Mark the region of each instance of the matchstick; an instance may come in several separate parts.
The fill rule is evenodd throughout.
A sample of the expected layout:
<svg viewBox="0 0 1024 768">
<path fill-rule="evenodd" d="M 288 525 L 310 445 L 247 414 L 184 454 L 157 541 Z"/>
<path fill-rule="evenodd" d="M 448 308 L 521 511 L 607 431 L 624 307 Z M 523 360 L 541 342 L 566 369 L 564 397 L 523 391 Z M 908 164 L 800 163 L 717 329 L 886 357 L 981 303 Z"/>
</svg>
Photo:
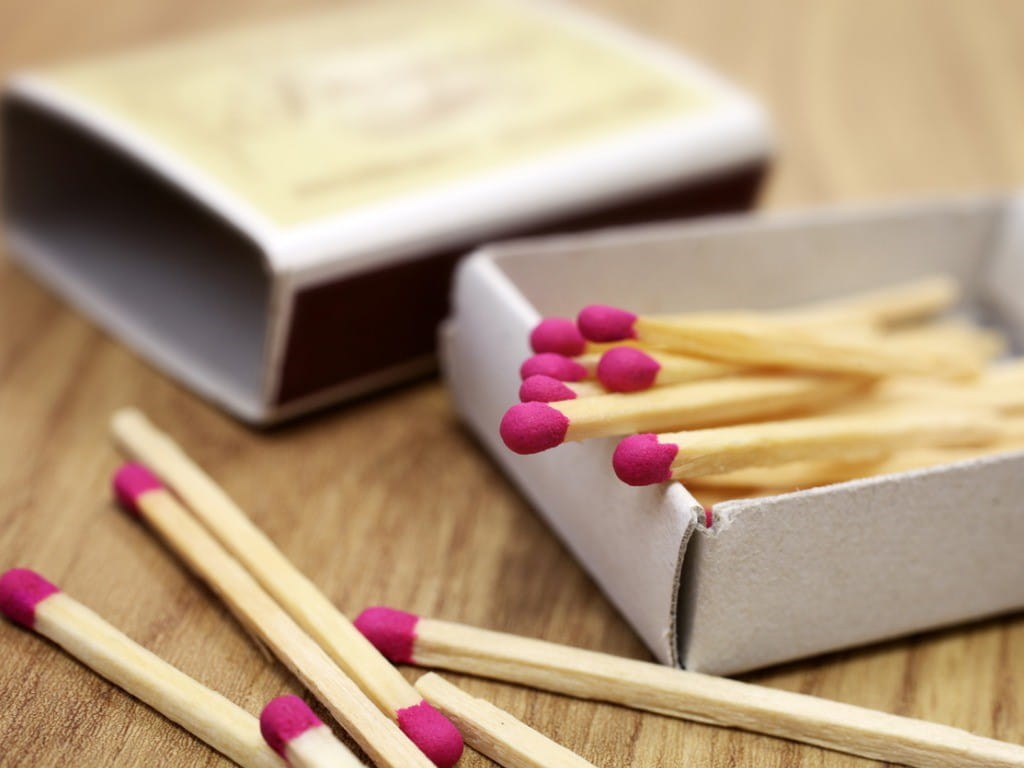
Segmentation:
<svg viewBox="0 0 1024 768">
<path fill-rule="evenodd" d="M 98 674 L 149 706 L 237 764 L 246 768 L 281 768 L 281 761 L 261 739 L 257 719 L 220 694 L 208 688 L 136 643 L 88 608 L 76 601 L 37 573 L 26 569 L 10 569 L 0 577 L 0 609 L 9 619 L 46 637 Z"/>
<path fill-rule="evenodd" d="M 1023 768 L 1024 746 L 989 739 L 955 728 L 810 696 L 517 636 L 417 616 L 387 608 L 369 608 L 355 622 L 392 661 L 486 677 L 584 699 L 604 701 L 678 718 L 766 734 L 877 760 L 921 768 Z"/>
<path fill-rule="evenodd" d="M 623 435 L 639 431 L 663 431 L 671 428 L 687 429 L 807 411 L 833 404 L 864 389 L 865 380 L 843 377 L 794 376 L 748 376 L 662 387 L 635 394 L 611 394 L 554 402 L 527 402 L 514 405 L 505 413 L 500 426 L 501 438 L 512 451 L 522 454 L 536 453 L 567 442 L 605 436 Z"/>
<path fill-rule="evenodd" d="M 937 315 L 951 308 L 961 296 L 958 283 L 951 276 L 938 274 L 910 282 L 852 295 L 803 305 L 781 313 L 782 317 L 798 322 L 809 320 L 830 323 L 859 323 L 884 327 L 891 327 L 920 321 Z"/>
<path fill-rule="evenodd" d="M 520 376 L 523 380 L 536 375 L 543 375 L 567 382 L 578 382 L 588 378 L 593 378 L 599 358 L 598 354 L 589 354 L 574 358 L 555 353 L 540 353 L 532 356 L 522 363 L 520 367 Z"/>
<path fill-rule="evenodd" d="M 961 448 L 924 448 L 902 451 L 881 458 L 855 461 L 821 461 L 811 460 L 770 467 L 751 467 L 727 473 L 691 478 L 686 481 L 690 490 L 714 488 L 731 489 L 740 494 L 752 489 L 779 492 L 848 481 L 853 479 L 891 474 L 980 458 L 1000 453 L 1024 450 L 1024 418 L 1017 417 L 1000 421 L 1001 439 L 985 446 Z"/>
<path fill-rule="evenodd" d="M 301 698 L 293 695 L 287 695 L 273 699 L 262 710 L 259 721 L 260 730 L 267 744 L 284 759 L 290 768 L 364 768 L 363 763 L 343 744 L 338 740 L 328 726 L 324 724 Z"/>
<path fill-rule="evenodd" d="M 617 476 L 629 485 L 644 485 L 727 472 L 754 466 L 771 466 L 810 459 L 854 460 L 879 456 L 904 448 L 983 445 L 1000 439 L 1003 433 L 999 424 L 989 412 L 977 410 L 927 409 L 915 410 L 894 408 L 865 415 L 832 415 L 672 433 L 634 435 L 621 440 L 613 455 L 613 467 Z"/>
<path fill-rule="evenodd" d="M 416 744 L 439 766 L 447 766 L 457 760 L 462 748 L 461 736 L 453 725 L 431 707 L 313 583 L 302 574 L 217 484 L 168 437 L 136 410 L 121 410 L 113 416 L 111 428 L 121 448 L 153 470 L 191 509 L 196 516 L 231 554 L 241 562 L 262 586 L 376 704 Z"/>
<path fill-rule="evenodd" d="M 435 673 L 426 673 L 416 683 L 416 687 L 428 701 L 457 723 L 471 747 L 506 768 L 594 768 L 593 764 L 572 751 L 548 738 L 505 711 L 482 699 L 472 696 Z"/>
<path fill-rule="evenodd" d="M 602 354 L 596 366 L 596 377 L 607 390 L 621 393 L 642 391 L 657 385 L 667 385 L 722 377 L 742 372 L 742 367 L 629 346 L 615 346 Z"/>
<path fill-rule="evenodd" d="M 598 335 L 632 334 L 649 346 L 671 352 L 741 366 L 782 368 L 800 371 L 871 376 L 918 375 L 957 379 L 970 378 L 979 374 L 981 363 L 955 349 L 937 348 L 932 345 L 910 345 L 883 334 L 853 333 L 846 329 L 774 322 L 756 314 L 717 317 L 708 315 L 666 321 L 651 317 L 640 317 L 616 308 L 592 306 L 581 312 L 580 329 L 595 328 Z M 591 321 L 583 323 L 584 312 Z"/>
<path fill-rule="evenodd" d="M 587 342 L 572 319 L 561 317 L 549 317 L 541 320 L 535 328 L 531 331 L 530 340 L 531 347 L 535 353 L 554 353 L 569 357 L 573 357 L 583 354 L 586 349 Z"/>
<path fill-rule="evenodd" d="M 575 382 L 566 382 L 549 376 L 537 374 L 524 379 L 519 390 L 519 397 L 521 402 L 554 402 L 594 396 L 607 393 L 604 387 L 594 382 L 585 381 Z"/>
<path fill-rule="evenodd" d="M 761 313 L 764 319 L 780 324 L 854 325 L 890 327 L 926 319 L 949 309 L 959 298 L 959 285 L 947 275 L 933 275 L 919 280 L 846 297 L 840 297 L 779 311 Z M 636 338 L 640 335 L 635 323 L 641 318 L 636 314 L 604 305 L 592 305 L 579 312 L 576 328 L 585 339 L 594 342 L 612 342 Z M 697 317 L 714 318 L 725 320 L 746 314 L 726 311 L 698 315 L 690 314 L 650 315 L 650 319 L 661 322 L 686 322 Z"/>
<path fill-rule="evenodd" d="M 117 497 L 124 507 L 143 518 L 188 567 L 210 587 L 248 630 L 256 635 L 325 706 L 378 766 L 431 768 L 431 762 L 359 688 L 259 585 L 250 575 L 146 468 L 138 464 L 126 464 L 115 474 L 114 487 Z M 451 766 L 456 757 L 443 765 Z"/>
</svg>

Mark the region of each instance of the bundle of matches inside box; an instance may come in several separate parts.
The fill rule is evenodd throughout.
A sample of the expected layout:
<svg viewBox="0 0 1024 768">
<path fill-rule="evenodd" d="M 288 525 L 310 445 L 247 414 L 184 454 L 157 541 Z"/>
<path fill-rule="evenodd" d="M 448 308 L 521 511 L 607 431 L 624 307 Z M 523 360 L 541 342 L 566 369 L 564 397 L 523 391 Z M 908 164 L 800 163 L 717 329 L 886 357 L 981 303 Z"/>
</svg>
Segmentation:
<svg viewBox="0 0 1024 768">
<path fill-rule="evenodd" d="M 734 727 L 871 758 L 919 767 L 1024 768 L 1024 746 L 981 737 L 958 729 L 795 693 L 429 618 L 385 607 L 369 607 L 351 621 L 287 558 L 232 499 L 174 441 L 135 410 L 115 413 L 111 426 L 116 442 L 133 460 L 114 473 L 113 490 L 122 507 L 140 518 L 228 608 L 248 631 L 292 672 L 377 766 L 391 768 L 451 768 L 463 754 L 463 741 L 506 768 L 594 768 L 592 763 L 485 700 L 473 696 L 432 672 L 410 683 L 391 663 L 438 668 L 719 726 Z M 273 699 L 257 718 L 148 651 L 34 571 L 15 567 L 0 576 L 0 613 L 38 633 L 243 767 L 354 768 L 363 763 L 316 715 L 304 700 L 291 694 Z"/>
<path fill-rule="evenodd" d="M 546 318 L 530 334 L 535 355 L 522 364 L 521 401 L 505 413 L 499 429 L 506 446 L 518 454 L 533 454 L 572 441 L 623 435 L 613 455 L 613 471 L 625 483 L 640 486 L 680 479 L 703 503 L 776 493 L 955 461 L 988 453 L 1024 448 L 1024 362 L 1000 359 L 1008 346 L 1000 333 L 943 316 L 960 300 L 956 281 L 941 274 L 875 292 L 772 312 L 731 311 L 645 316 L 600 304 L 585 307 L 576 319 Z"/>
</svg>

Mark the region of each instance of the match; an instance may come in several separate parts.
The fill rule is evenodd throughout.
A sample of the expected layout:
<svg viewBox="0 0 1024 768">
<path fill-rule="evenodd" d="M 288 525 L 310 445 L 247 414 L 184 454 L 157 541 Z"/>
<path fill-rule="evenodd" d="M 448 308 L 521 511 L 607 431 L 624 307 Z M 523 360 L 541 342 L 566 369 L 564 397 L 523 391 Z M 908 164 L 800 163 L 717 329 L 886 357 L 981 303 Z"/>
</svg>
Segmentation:
<svg viewBox="0 0 1024 768">
<path fill-rule="evenodd" d="M 947 275 L 934 275 L 912 282 L 845 297 L 840 297 L 804 305 L 797 308 L 764 313 L 765 317 L 782 324 L 859 325 L 888 328 L 923 320 L 936 315 L 952 307 L 958 299 L 960 292 L 956 281 Z M 604 305 L 592 305 L 579 312 L 576 328 L 586 340 L 597 342 L 614 342 L 642 336 L 636 322 L 646 319 L 628 311 Z M 690 314 L 653 315 L 647 317 L 656 322 L 685 322 L 697 316 Z M 718 312 L 700 316 L 726 319 L 737 316 L 734 312 Z"/>
<path fill-rule="evenodd" d="M 763 316 L 732 314 L 721 318 L 710 315 L 695 316 L 691 319 L 680 318 L 669 321 L 641 317 L 609 307 L 591 307 L 584 311 L 593 318 L 588 327 L 624 327 L 649 346 L 671 352 L 740 366 L 781 368 L 820 373 L 836 373 L 880 377 L 902 375 L 960 379 L 971 378 L 979 373 L 983 363 L 973 355 L 965 356 L 961 350 L 933 345 L 908 344 L 895 338 L 896 334 L 881 334 L 864 329 L 853 332 L 843 327 L 797 325 L 769 320 Z"/>
<path fill-rule="evenodd" d="M 343 744 L 338 740 L 328 726 L 324 724 L 300 697 L 292 695 L 285 695 L 272 700 L 262 710 L 259 720 L 260 730 L 267 745 L 283 758 L 290 768 L 364 768 L 363 763 Z"/>
<path fill-rule="evenodd" d="M 596 366 L 596 377 L 608 391 L 624 393 L 642 391 L 655 386 L 675 384 L 706 379 L 718 378 L 738 373 L 745 370 L 737 366 L 630 346 L 615 346 L 602 354 Z"/>
<path fill-rule="evenodd" d="M 224 602 L 244 627 L 258 637 L 325 706 L 377 765 L 401 768 L 412 766 L 430 768 L 432 763 L 326 654 L 259 585 L 253 578 L 191 515 L 148 469 L 138 464 L 126 464 L 115 474 L 114 487 L 117 498 L 124 507 L 145 520 L 196 575 L 200 577 Z M 443 759 L 438 765 L 451 766 L 457 758 Z"/>
<path fill-rule="evenodd" d="M 700 489 L 717 488 L 734 490 L 739 494 L 751 489 L 770 489 L 779 492 L 848 481 L 853 479 L 890 474 L 980 458 L 1006 452 L 1024 450 L 1024 418 L 1016 417 L 1002 420 L 999 425 L 1003 434 L 1000 440 L 985 446 L 957 448 L 921 448 L 903 451 L 880 458 L 856 461 L 821 461 L 811 460 L 770 467 L 751 467 L 722 474 L 710 475 L 688 479 L 687 485 Z"/>
<path fill-rule="evenodd" d="M 529 339 L 532 350 L 536 353 L 554 353 L 569 357 L 573 357 L 583 354 L 587 346 L 587 341 L 580 332 L 574 320 L 562 317 L 549 317 L 541 320 L 535 328 L 531 331 Z"/>
<path fill-rule="evenodd" d="M 519 398 L 521 402 L 554 402 L 589 397 L 602 394 L 607 394 L 607 390 L 598 383 L 589 381 L 573 382 L 567 382 L 544 375 L 534 375 L 527 378 L 521 383 L 519 391 Z"/>
<path fill-rule="evenodd" d="M 755 418 L 764 418 L 808 411 L 831 405 L 864 390 L 868 386 L 865 380 L 848 377 L 789 376 L 747 376 L 661 387 L 634 394 L 609 394 L 552 402 L 525 402 L 512 406 L 501 419 L 500 434 L 507 447 L 518 454 L 530 454 L 549 449 L 568 441 L 669 429 L 691 429 Z"/>
<path fill-rule="evenodd" d="M 1023 768 L 1024 746 L 977 736 L 964 730 L 810 696 L 532 639 L 426 618 L 380 606 L 364 611 L 355 622 L 392 661 L 485 677 L 583 699 L 603 701 L 673 717 L 760 733 L 876 760 L 920 768 Z"/>
<path fill-rule="evenodd" d="M 17 568 L 0 575 L 0 610 L 11 620 L 49 639 L 99 675 L 146 704 L 240 766 L 247 768 L 281 768 L 281 761 L 261 738 L 257 719 L 220 694 L 208 688 L 133 641 L 94 612 L 72 598 L 34 571 Z"/>
<path fill-rule="evenodd" d="M 520 376 L 523 380 L 536 375 L 543 375 L 567 382 L 577 382 L 594 376 L 599 356 L 592 354 L 585 355 L 577 358 L 572 358 L 556 353 L 540 353 L 532 356 L 522 363 L 520 367 Z"/>
<path fill-rule="evenodd" d="M 416 688 L 436 707 L 457 723 L 471 747 L 506 768 L 594 768 L 593 764 L 572 751 L 548 738 L 519 720 L 509 713 L 482 699 L 472 696 L 435 673 L 426 673 L 416 683 Z"/>
<path fill-rule="evenodd" d="M 613 470 L 624 483 L 637 486 L 723 473 L 754 466 L 766 467 L 810 459 L 825 460 L 853 460 L 877 457 L 901 449 L 925 447 L 951 447 L 981 445 L 999 440 L 1004 432 L 992 412 L 973 409 L 893 409 L 858 415 L 834 415 L 661 434 L 638 434 L 623 439 L 613 453 Z"/>
<path fill-rule="evenodd" d="M 190 508 L 194 514 L 277 602 L 390 719 L 438 765 L 446 768 L 457 760 L 462 750 L 462 739 L 456 728 L 428 704 L 394 667 L 378 652 L 320 590 L 298 570 L 232 499 L 171 438 L 151 424 L 145 416 L 136 410 L 121 410 L 112 417 L 111 428 L 121 448 L 153 470 Z"/>
</svg>

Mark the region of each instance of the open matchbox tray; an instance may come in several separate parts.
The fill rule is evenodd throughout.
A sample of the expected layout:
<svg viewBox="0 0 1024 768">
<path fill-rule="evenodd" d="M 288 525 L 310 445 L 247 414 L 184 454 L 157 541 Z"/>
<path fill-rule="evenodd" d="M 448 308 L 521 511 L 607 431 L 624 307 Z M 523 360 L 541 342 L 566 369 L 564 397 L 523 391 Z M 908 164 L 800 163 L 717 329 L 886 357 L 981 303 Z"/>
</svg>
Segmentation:
<svg viewBox="0 0 1024 768">
<path fill-rule="evenodd" d="M 573 315 L 587 303 L 608 303 L 647 313 L 724 308 L 773 308 L 874 288 L 941 271 L 963 281 L 965 313 L 1007 332 L 1019 355 L 1024 337 L 1024 198 L 987 197 L 864 209 L 738 217 L 511 242 L 483 248 L 462 264 L 455 279 L 453 315 L 443 331 L 443 363 L 458 409 L 483 444 L 584 565 L 661 661 L 704 672 L 728 674 L 1019 609 L 1024 603 L 1024 451 L 768 497 L 720 502 L 707 512 L 680 482 L 638 489 L 621 483 L 610 469 L 615 438 L 575 443 L 529 457 L 507 451 L 497 434 L 501 414 L 517 400 L 518 366 L 529 355 L 528 332 L 543 315 Z"/>
</svg>

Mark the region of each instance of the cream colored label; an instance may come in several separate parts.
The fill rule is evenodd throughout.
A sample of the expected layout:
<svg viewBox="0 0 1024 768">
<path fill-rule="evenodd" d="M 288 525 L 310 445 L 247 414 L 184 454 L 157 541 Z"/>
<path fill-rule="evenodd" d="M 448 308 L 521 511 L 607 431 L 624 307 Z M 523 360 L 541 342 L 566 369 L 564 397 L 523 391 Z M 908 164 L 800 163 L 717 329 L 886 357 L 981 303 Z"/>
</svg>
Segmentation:
<svg viewBox="0 0 1024 768">
<path fill-rule="evenodd" d="M 443 0 L 439 2 L 362 2 L 327 13 L 223 33 L 106 58 L 48 73 L 57 83 L 161 142 L 280 225 L 288 226 L 479 175 L 633 128 L 708 107 L 710 99 L 696 88 L 660 72 L 628 52 L 553 21 L 535 7 L 489 0 Z"/>
</svg>

